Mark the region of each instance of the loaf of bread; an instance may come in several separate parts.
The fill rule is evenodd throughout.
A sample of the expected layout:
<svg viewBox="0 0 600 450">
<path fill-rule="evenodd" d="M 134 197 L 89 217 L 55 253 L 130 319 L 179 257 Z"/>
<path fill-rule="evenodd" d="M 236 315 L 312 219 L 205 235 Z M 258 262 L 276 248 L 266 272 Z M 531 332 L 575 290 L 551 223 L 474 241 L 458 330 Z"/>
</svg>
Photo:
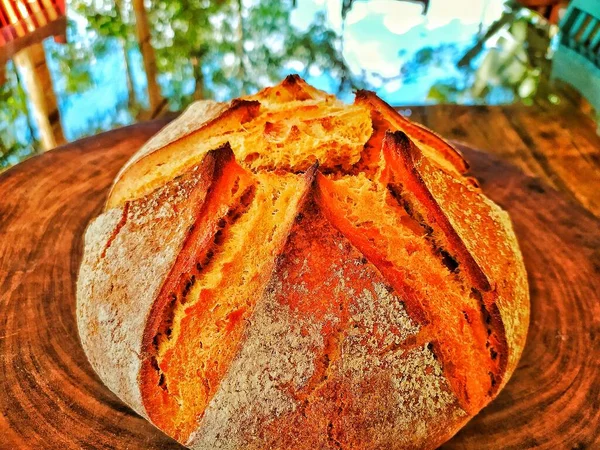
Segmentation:
<svg viewBox="0 0 600 450">
<path fill-rule="evenodd" d="M 459 152 L 436 134 L 404 118 L 370 91 L 359 91 L 352 106 L 310 86 L 297 76 L 289 76 L 279 85 L 227 104 L 209 101 L 197 102 L 138 151 L 117 175 L 103 213 L 89 224 L 77 287 L 77 320 L 82 343 L 91 364 L 105 384 L 132 408 L 164 432 L 191 449 L 381 449 L 434 448 L 447 440 L 496 396 L 513 373 L 524 345 L 529 319 L 529 297 L 525 269 L 508 215 L 482 193 Z"/>
</svg>

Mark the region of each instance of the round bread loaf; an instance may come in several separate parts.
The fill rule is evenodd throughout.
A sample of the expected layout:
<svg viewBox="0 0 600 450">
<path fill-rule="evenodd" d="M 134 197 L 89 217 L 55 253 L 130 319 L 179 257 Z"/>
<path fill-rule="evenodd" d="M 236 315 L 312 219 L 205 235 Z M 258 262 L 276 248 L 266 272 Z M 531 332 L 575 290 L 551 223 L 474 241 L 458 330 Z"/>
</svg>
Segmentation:
<svg viewBox="0 0 600 450">
<path fill-rule="evenodd" d="M 276 86 L 227 104 L 208 101 L 196 103 L 134 155 L 117 176 L 103 213 L 91 222 L 86 233 L 84 255 L 77 286 L 77 320 L 82 343 L 90 362 L 106 385 L 137 412 L 184 445 L 194 449 L 375 449 L 434 448 L 447 440 L 496 396 L 514 370 L 524 346 L 529 318 L 527 275 L 508 215 L 482 193 L 475 180 L 464 175 L 468 165 L 452 146 L 430 131 L 404 118 L 370 91 L 358 91 L 353 105 L 346 105 L 292 75 Z"/>
</svg>

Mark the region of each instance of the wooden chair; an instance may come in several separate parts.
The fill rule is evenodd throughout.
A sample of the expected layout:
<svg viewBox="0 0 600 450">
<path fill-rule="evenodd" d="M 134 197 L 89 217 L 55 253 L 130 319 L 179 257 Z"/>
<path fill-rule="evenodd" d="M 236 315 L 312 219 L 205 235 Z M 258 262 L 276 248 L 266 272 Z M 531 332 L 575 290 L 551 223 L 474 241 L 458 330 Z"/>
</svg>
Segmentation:
<svg viewBox="0 0 600 450">
<path fill-rule="evenodd" d="M 559 24 L 561 36 L 559 46 L 553 57 L 552 78 L 564 81 L 571 85 L 582 94 L 595 110 L 598 123 L 598 131 L 600 135 L 600 0 L 573 0 Z"/>
</svg>

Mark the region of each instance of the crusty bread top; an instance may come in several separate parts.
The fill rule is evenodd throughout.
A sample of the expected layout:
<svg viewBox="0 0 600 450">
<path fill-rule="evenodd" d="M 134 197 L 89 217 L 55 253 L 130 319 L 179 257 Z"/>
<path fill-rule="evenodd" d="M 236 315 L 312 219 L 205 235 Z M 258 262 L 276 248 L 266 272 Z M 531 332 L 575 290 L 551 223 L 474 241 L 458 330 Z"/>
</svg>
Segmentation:
<svg viewBox="0 0 600 450">
<path fill-rule="evenodd" d="M 358 91 L 355 105 L 345 105 L 332 96 L 315 89 L 296 76 L 290 76 L 280 85 L 226 104 L 209 101 L 197 102 L 184 113 L 181 119 L 168 126 L 133 156 L 117 176 L 107 202 L 107 209 L 121 205 L 127 200 L 144 196 L 199 160 L 205 153 L 226 143 L 231 146 L 240 164 L 253 170 L 277 168 L 302 172 L 317 160 L 324 170 L 340 167 L 347 171 L 359 162 L 365 145 L 372 135 L 371 114 L 382 114 L 397 129 L 404 130 L 419 142 L 425 152 L 445 169 L 462 173 L 469 167 L 458 151 L 437 135 L 403 118 L 370 91 Z"/>
<path fill-rule="evenodd" d="M 211 100 L 203 100 L 192 103 L 176 120 L 169 123 L 143 145 L 127 162 L 121 169 L 115 179 L 121 178 L 122 174 L 131 166 L 143 157 L 160 149 L 192 133 L 211 120 L 223 113 L 228 107 L 228 103 L 218 102 Z"/>
</svg>

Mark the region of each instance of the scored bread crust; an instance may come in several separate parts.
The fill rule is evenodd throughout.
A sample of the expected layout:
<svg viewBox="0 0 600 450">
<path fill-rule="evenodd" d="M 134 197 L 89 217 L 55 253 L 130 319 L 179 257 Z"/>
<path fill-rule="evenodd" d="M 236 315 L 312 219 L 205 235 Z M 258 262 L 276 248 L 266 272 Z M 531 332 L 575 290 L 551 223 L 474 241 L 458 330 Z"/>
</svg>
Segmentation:
<svg viewBox="0 0 600 450">
<path fill-rule="evenodd" d="M 403 118 L 370 91 L 358 91 L 354 105 L 344 105 L 292 75 L 278 85 L 232 103 L 197 102 L 135 154 L 117 175 L 104 212 L 89 224 L 77 287 L 77 318 L 82 344 L 90 362 L 106 385 L 137 412 L 183 444 L 195 449 L 288 448 L 434 448 L 447 440 L 498 394 L 516 367 L 525 342 L 529 316 L 527 276 L 508 215 L 486 197 L 471 178 L 464 175 L 468 166 L 458 151 L 436 134 Z"/>
<path fill-rule="evenodd" d="M 148 197 L 128 203 L 122 208 L 111 209 L 91 222 L 86 232 L 84 257 L 80 269 L 77 287 L 77 315 L 80 338 L 92 365 L 108 387 L 115 392 L 139 414 L 146 416 L 141 397 L 138 380 L 142 360 L 141 347 L 142 333 L 151 309 L 165 279 L 182 247 L 186 235 L 194 222 L 194 212 L 204 200 L 217 162 L 214 154 L 210 154 L 203 161 L 184 176 L 174 180 Z"/>
</svg>

